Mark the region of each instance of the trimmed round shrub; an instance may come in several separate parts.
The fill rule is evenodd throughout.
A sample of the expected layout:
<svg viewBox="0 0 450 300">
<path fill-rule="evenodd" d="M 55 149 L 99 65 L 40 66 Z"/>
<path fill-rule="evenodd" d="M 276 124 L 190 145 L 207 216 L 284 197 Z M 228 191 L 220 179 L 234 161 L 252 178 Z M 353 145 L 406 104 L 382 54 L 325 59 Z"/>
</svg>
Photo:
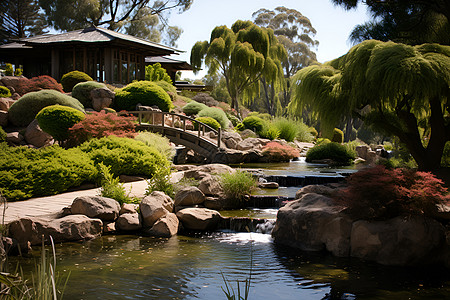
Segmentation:
<svg viewBox="0 0 450 300">
<path fill-rule="evenodd" d="M 0 98 L 6 98 L 11 97 L 11 93 L 9 89 L 8 88 L 4 86 L 0 86 Z"/>
<path fill-rule="evenodd" d="M 331 141 L 337 143 L 343 143 L 344 139 L 344 136 L 343 131 L 337 128 L 334 128 L 333 135 Z"/>
<path fill-rule="evenodd" d="M 166 157 L 155 148 L 135 139 L 117 137 L 115 136 L 110 136 L 99 139 L 93 139 L 82 144 L 78 148 L 89 155 L 96 165 L 101 162 L 105 165 L 111 167 L 111 171 L 115 176 L 122 175 L 138 175 L 152 177 L 158 167 L 169 167 L 169 162 Z"/>
<path fill-rule="evenodd" d="M 155 84 L 162 88 L 167 92 L 170 92 L 176 94 L 177 92 L 175 86 L 174 86 L 170 83 L 166 81 L 162 80 L 158 81 L 154 81 Z"/>
<path fill-rule="evenodd" d="M 83 72 L 79 71 L 72 71 L 63 75 L 61 79 L 61 83 L 65 92 L 71 92 L 74 86 L 80 82 L 93 81 L 93 79 L 87 74 Z"/>
<path fill-rule="evenodd" d="M 74 98 L 54 90 L 40 90 L 42 91 L 28 93 L 12 104 L 8 113 L 8 117 L 12 124 L 16 126 L 26 126 L 34 120 L 37 113 L 45 107 L 57 104 L 74 108 L 84 113 L 83 105 L 78 100 Z"/>
<path fill-rule="evenodd" d="M 85 114 L 78 110 L 74 108 L 65 106 L 57 105 L 53 105 L 44 108 L 35 116 L 42 130 L 46 132 L 55 138 L 55 140 L 62 141 L 66 140 L 68 137 L 68 129 L 85 118 Z"/>
<path fill-rule="evenodd" d="M 314 146 L 313 148 L 309 149 L 306 155 L 306 162 L 310 162 L 318 160 L 330 159 L 338 165 L 351 165 L 356 157 L 356 153 L 343 145 L 333 142 L 328 143 L 323 143 L 319 145 Z"/>
<path fill-rule="evenodd" d="M 228 118 L 227 118 L 225 113 L 222 109 L 215 107 L 209 107 L 202 110 L 198 113 L 198 117 L 210 117 L 214 119 L 219 123 L 221 127 L 225 129 L 228 128 L 229 122 Z"/>
<path fill-rule="evenodd" d="M 72 90 L 72 97 L 76 98 L 77 99 L 86 107 L 92 108 L 92 100 L 90 96 L 90 92 L 95 89 L 100 88 L 106 88 L 105 84 L 94 81 L 88 81 L 86 82 L 81 82 L 75 85 Z"/>
<path fill-rule="evenodd" d="M 216 120 L 210 117 L 198 117 L 194 120 L 196 120 L 205 124 L 211 127 L 216 130 L 217 130 L 222 127 L 221 126 Z M 194 122 L 194 129 L 197 130 L 198 130 L 199 124 L 196 122 Z"/>
<path fill-rule="evenodd" d="M 114 108 L 119 111 L 122 110 L 135 110 L 137 104 L 141 103 L 139 104 L 146 106 L 156 106 L 163 111 L 168 112 L 174 107 L 171 100 L 169 95 L 163 89 L 153 82 L 147 81 L 137 81 L 139 82 L 134 82 L 121 89 L 116 90 L 116 92 L 114 104 Z"/>
<path fill-rule="evenodd" d="M 258 117 L 254 116 L 251 116 L 244 118 L 242 122 L 247 130 L 248 129 L 249 129 L 257 133 L 261 132 L 263 129 L 265 125 L 265 121 L 262 119 Z"/>
<path fill-rule="evenodd" d="M 208 108 L 208 106 L 202 103 L 196 102 L 198 101 L 193 100 L 185 105 L 182 109 L 185 114 L 188 115 L 193 116 L 191 115 L 196 115 L 202 110 Z"/>
<path fill-rule="evenodd" d="M 3 142 L 7 141 L 6 140 L 7 134 L 0 125 L 0 143 Z"/>
</svg>

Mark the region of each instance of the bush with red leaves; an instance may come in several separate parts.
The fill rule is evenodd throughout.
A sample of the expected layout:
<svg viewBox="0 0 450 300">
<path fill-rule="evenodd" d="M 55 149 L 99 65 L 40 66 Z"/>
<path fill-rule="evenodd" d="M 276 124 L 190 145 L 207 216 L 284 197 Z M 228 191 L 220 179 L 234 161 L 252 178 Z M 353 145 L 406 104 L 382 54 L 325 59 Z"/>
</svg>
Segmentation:
<svg viewBox="0 0 450 300">
<path fill-rule="evenodd" d="M 431 173 L 427 172 L 419 172 L 407 169 L 388 169 L 383 166 L 378 166 L 365 169 L 351 175 L 347 180 L 347 187 L 338 191 L 334 196 L 335 200 L 341 205 L 347 208 L 350 215 L 359 219 L 375 220 L 386 219 L 405 214 L 408 215 L 416 214 L 432 215 L 435 210 L 437 205 L 450 203 L 450 199 L 447 188 L 443 187 L 443 182 Z"/>
<path fill-rule="evenodd" d="M 283 145 L 277 142 L 270 142 L 265 146 L 264 146 L 262 151 L 263 155 L 267 157 L 271 162 L 287 162 L 296 157 L 297 157 L 301 156 L 298 150 L 288 145 Z"/>
<path fill-rule="evenodd" d="M 24 78 L 20 79 L 17 86 L 15 86 L 16 92 L 21 96 L 25 94 L 30 92 L 39 91 L 45 89 L 49 89 L 56 90 L 62 93 L 64 93 L 61 85 L 53 78 L 47 75 L 41 75 L 43 76 L 34 77 L 30 79 Z"/>
<path fill-rule="evenodd" d="M 85 119 L 71 127 L 69 130 L 69 138 L 67 142 L 69 146 L 77 146 L 84 142 L 93 138 L 99 138 L 112 135 L 120 137 L 126 137 L 133 138 L 138 134 L 135 132 L 136 122 L 136 118 L 133 116 L 119 116 L 113 113 L 107 113 L 102 111 L 100 112 L 94 112 L 87 115 Z"/>
</svg>

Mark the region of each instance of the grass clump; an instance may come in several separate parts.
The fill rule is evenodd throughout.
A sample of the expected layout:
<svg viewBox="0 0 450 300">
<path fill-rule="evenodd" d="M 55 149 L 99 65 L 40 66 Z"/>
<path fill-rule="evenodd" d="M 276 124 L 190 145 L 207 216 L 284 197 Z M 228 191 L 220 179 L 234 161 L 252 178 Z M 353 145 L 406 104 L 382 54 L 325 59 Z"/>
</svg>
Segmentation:
<svg viewBox="0 0 450 300">
<path fill-rule="evenodd" d="M 322 143 L 313 147 L 313 148 L 309 149 L 306 155 L 306 162 L 312 162 L 318 160 L 330 159 L 337 165 L 351 165 L 356 157 L 356 153 L 350 149 L 345 146 L 338 143 L 329 142 L 327 143 Z"/>
<path fill-rule="evenodd" d="M 104 163 L 99 163 L 97 166 L 99 172 L 100 178 L 100 184 L 101 188 L 100 191 L 100 195 L 104 197 L 111 198 L 119 202 L 121 205 L 125 203 L 139 203 L 139 199 L 135 197 L 130 197 L 129 192 L 127 193 L 122 183 L 120 183 L 119 178 L 114 176 L 110 171 L 110 167 L 103 164 Z"/>
<path fill-rule="evenodd" d="M 152 178 L 147 181 L 148 185 L 146 191 L 146 195 L 150 195 L 154 191 L 161 191 L 172 198 L 175 196 L 175 189 L 174 185 L 170 181 L 171 171 L 169 166 L 163 165 L 157 165 L 153 174 Z"/>
<path fill-rule="evenodd" d="M 245 196 L 250 194 L 251 192 L 257 185 L 256 180 L 250 173 L 241 170 L 237 170 L 232 173 L 226 173 L 219 175 L 219 181 L 224 191 L 225 195 L 227 199 L 231 200 L 238 206 L 243 203 Z"/>
<path fill-rule="evenodd" d="M 167 138 L 157 133 L 147 132 L 139 132 L 135 139 L 144 143 L 148 146 L 154 147 L 155 148 L 161 153 L 170 161 L 172 161 L 174 156 L 175 156 L 175 150 L 170 144 L 170 140 Z"/>
<path fill-rule="evenodd" d="M 295 121 L 286 119 L 287 118 L 277 118 L 273 123 L 280 133 L 279 136 L 280 139 L 284 139 L 288 142 L 293 142 L 296 138 L 299 132 L 299 128 Z"/>
</svg>

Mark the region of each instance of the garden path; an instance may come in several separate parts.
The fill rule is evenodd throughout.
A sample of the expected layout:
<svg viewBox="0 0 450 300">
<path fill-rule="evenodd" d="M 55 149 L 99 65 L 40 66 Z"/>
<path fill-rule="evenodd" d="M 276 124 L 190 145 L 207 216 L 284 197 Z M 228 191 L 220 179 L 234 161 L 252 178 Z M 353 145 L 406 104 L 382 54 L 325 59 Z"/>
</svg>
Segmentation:
<svg viewBox="0 0 450 300">
<path fill-rule="evenodd" d="M 94 196 L 99 194 L 99 188 L 82 190 L 64 193 L 56 195 L 36 198 L 32 198 L 28 200 L 7 203 L 3 223 L 4 224 L 8 223 L 16 219 L 24 217 L 30 217 L 41 216 L 55 213 L 72 204 L 73 200 L 77 197 L 84 196 Z M 124 184 L 125 189 L 130 192 L 130 196 L 142 197 L 144 194 L 147 187 L 147 182 L 144 180 L 140 181 L 130 182 Z M 3 203 L 0 207 L 0 214 L 2 214 L 4 209 Z"/>
</svg>

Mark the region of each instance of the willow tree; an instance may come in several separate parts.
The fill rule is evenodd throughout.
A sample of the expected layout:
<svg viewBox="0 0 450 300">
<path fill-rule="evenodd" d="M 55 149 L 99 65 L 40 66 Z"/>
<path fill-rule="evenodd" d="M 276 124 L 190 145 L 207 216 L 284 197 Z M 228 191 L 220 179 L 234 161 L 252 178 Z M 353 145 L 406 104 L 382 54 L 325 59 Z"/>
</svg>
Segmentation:
<svg viewBox="0 0 450 300">
<path fill-rule="evenodd" d="M 301 70 L 293 77 L 293 100 L 290 105 L 289 110 L 299 113 L 304 105 L 309 105 L 317 114 L 325 128 L 331 128 L 339 122 L 342 116 L 353 114 L 377 129 L 396 137 L 406 146 L 421 170 L 435 170 L 439 168 L 445 143 L 450 140 L 450 47 L 436 44 L 427 44 L 412 46 L 390 42 L 382 42 L 375 40 L 368 40 L 353 47 L 346 55 L 322 65 L 314 65 Z"/>
<path fill-rule="evenodd" d="M 210 41 L 197 42 L 193 47 L 191 51 L 191 64 L 196 72 L 199 71 L 204 63 L 208 68 L 209 74 L 221 73 L 225 79 L 228 92 L 231 98 L 231 107 L 235 109 L 239 112 L 239 103 L 248 104 L 259 92 L 259 80 L 263 77 L 268 81 L 273 83 L 283 78 L 283 74 L 281 62 L 286 55 L 285 49 L 278 41 L 274 35 L 273 30 L 259 27 L 250 21 L 242 21 L 238 20 L 232 25 L 231 29 L 226 26 L 219 26 L 214 28 L 211 34 Z"/>
</svg>

